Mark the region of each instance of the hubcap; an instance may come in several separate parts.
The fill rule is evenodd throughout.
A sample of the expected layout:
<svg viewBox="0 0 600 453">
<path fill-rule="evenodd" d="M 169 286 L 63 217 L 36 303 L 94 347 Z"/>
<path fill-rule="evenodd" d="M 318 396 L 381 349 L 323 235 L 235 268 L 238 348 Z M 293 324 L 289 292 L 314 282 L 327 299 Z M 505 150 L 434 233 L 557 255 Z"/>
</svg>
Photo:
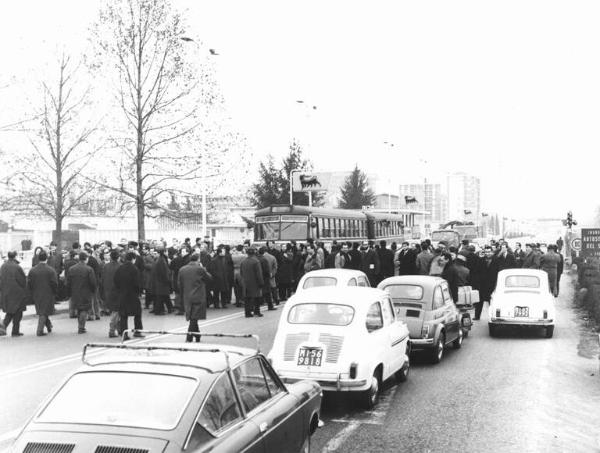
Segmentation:
<svg viewBox="0 0 600 453">
<path fill-rule="evenodd" d="M 373 376 L 372 380 L 371 389 L 371 401 L 374 402 L 375 402 L 377 393 L 378 391 L 378 380 L 376 376 Z"/>
<path fill-rule="evenodd" d="M 443 355 L 443 351 L 444 347 L 443 340 L 440 339 L 438 343 L 438 359 L 441 359 Z"/>
</svg>

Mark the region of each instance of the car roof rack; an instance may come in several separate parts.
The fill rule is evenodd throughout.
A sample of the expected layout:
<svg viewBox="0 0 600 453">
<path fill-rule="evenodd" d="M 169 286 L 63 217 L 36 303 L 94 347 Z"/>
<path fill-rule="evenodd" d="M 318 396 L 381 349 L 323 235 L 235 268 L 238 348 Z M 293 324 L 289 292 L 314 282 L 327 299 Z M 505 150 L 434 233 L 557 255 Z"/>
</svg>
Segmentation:
<svg viewBox="0 0 600 453">
<path fill-rule="evenodd" d="M 124 331 L 122 337 L 122 343 L 128 338 L 132 338 L 127 334 L 137 334 L 135 333 L 144 334 L 167 335 L 189 336 L 192 338 L 197 338 L 199 343 L 201 341 L 201 337 L 231 338 L 252 339 L 256 340 L 256 349 L 257 353 L 260 353 L 260 339 L 258 335 L 254 334 L 245 334 L 223 333 L 184 332 L 175 331 L 154 330 L 130 329 Z"/>
</svg>

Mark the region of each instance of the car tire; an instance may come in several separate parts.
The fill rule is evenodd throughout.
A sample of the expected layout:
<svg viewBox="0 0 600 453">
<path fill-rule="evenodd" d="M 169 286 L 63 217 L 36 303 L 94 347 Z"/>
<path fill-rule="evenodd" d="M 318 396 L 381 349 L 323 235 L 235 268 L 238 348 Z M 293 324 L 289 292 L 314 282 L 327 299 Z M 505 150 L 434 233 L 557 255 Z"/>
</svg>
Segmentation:
<svg viewBox="0 0 600 453">
<path fill-rule="evenodd" d="M 410 370 L 410 359 L 408 353 L 407 356 L 407 360 L 402 367 L 402 368 L 395 373 L 395 377 L 398 383 L 399 382 L 405 382 L 407 381 Z"/>
<path fill-rule="evenodd" d="M 467 338 L 469 335 L 470 330 L 463 330 L 463 334 L 464 338 Z"/>
<path fill-rule="evenodd" d="M 464 338 L 464 333 L 462 329 L 463 328 L 459 328 L 459 336 L 453 341 L 453 345 L 454 349 L 459 349 L 462 347 L 462 343 Z"/>
<path fill-rule="evenodd" d="M 369 410 L 374 408 L 377 404 L 379 400 L 380 391 L 381 383 L 381 376 L 379 371 L 375 370 L 372 377 L 371 382 L 371 386 L 365 391 L 361 393 L 361 406 L 365 409 Z"/>
<path fill-rule="evenodd" d="M 546 338 L 552 338 L 553 336 L 554 330 L 554 326 L 549 326 L 545 328 L 545 334 Z"/>
<path fill-rule="evenodd" d="M 436 344 L 432 352 L 432 363 L 436 363 L 434 364 L 440 363 L 443 357 L 445 345 L 445 334 L 443 331 L 439 336 Z"/>
</svg>

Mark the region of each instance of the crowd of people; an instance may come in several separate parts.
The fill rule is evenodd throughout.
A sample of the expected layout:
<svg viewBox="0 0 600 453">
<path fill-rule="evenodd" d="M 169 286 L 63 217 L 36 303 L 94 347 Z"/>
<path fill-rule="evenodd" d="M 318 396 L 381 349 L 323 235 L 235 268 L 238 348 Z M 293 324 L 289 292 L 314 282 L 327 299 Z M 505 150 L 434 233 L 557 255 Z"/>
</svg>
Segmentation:
<svg viewBox="0 0 600 453">
<path fill-rule="evenodd" d="M 109 316 L 108 337 L 118 337 L 128 330 L 128 317 L 133 317 L 134 329 L 142 330 L 142 306 L 157 317 L 167 314 L 184 315 L 189 322 L 189 332 L 198 332 L 198 321 L 207 318 L 207 308 L 225 309 L 232 305 L 245 308 L 245 317 L 261 317 L 261 305 L 272 311 L 294 293 L 299 280 L 308 271 L 325 268 L 344 268 L 364 271 L 373 287 L 385 278 L 397 275 L 426 275 L 441 276 L 447 280 L 455 301 L 460 286 L 468 285 L 479 290 L 481 303 L 476 306 L 475 319 L 479 319 L 484 301 L 488 301 L 495 287 L 498 271 L 513 267 L 524 267 L 542 269 L 548 272 L 551 292 L 557 297 L 563 261 L 557 246 L 549 245 L 547 253 L 542 253 L 538 244 L 527 244 L 524 251 L 518 242 L 513 251 L 505 241 L 492 242 L 479 251 L 466 240 L 460 248 L 447 247 L 443 242 L 434 247 L 428 239 L 420 243 L 392 243 L 388 249 L 387 242 L 332 242 L 328 248 L 321 242 L 274 244 L 270 242 L 257 248 L 248 242 L 232 247 L 223 244 L 216 246 L 199 238 L 194 242 L 187 238 L 181 243 L 174 238 L 170 247 L 163 241 L 139 243 L 132 241 L 115 245 L 108 241 L 96 245 L 73 243 L 70 250 L 59 253 L 54 242 L 47 248 L 38 247 L 34 253 L 31 270 L 27 276 L 18 262 L 16 252 L 9 252 L 8 259 L 0 268 L 0 305 L 6 315 L 0 326 L 0 336 L 12 322 L 12 336 L 21 337 L 20 322 L 27 303 L 34 303 L 38 317 L 37 336 L 43 336 L 53 331 L 51 319 L 57 301 L 69 299 L 69 316 L 77 319 L 78 333 L 86 333 L 86 322 L 100 320 L 102 316 Z M 195 337 L 189 336 L 186 341 L 193 341 Z"/>
</svg>

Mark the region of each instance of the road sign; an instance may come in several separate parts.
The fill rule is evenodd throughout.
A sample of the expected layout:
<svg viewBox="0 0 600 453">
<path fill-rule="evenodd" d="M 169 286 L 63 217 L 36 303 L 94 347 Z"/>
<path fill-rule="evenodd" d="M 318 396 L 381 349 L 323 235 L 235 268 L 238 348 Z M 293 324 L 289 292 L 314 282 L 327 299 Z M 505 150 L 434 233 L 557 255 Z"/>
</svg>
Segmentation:
<svg viewBox="0 0 600 453">
<path fill-rule="evenodd" d="M 583 257 L 600 257 L 600 228 L 581 228 L 581 253 Z"/>
<path fill-rule="evenodd" d="M 581 238 L 573 238 L 571 241 L 571 248 L 576 251 L 581 251 L 582 247 L 582 242 Z"/>
</svg>

